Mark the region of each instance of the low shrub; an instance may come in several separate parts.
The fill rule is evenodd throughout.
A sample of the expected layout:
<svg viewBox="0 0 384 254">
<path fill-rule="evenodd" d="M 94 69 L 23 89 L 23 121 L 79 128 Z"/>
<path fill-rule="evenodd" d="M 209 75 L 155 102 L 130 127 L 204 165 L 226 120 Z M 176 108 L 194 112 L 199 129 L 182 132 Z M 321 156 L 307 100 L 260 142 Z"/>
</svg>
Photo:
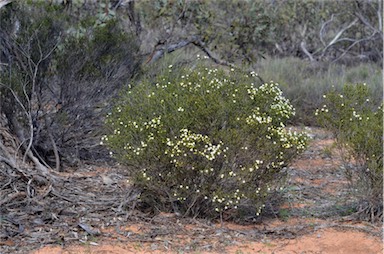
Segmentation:
<svg viewBox="0 0 384 254">
<path fill-rule="evenodd" d="M 284 124 L 294 113 L 294 108 L 283 95 L 277 84 L 269 83 L 258 86 L 253 83 L 258 80 L 255 74 L 245 75 L 233 70 L 227 71 L 207 68 L 200 66 L 193 70 L 183 70 L 173 71 L 173 67 L 169 66 L 168 70 L 153 82 L 143 81 L 133 87 L 123 95 L 113 111 L 107 117 L 106 124 L 112 132 L 102 138 L 102 142 L 109 146 L 114 157 L 126 165 L 135 186 L 142 190 L 141 199 L 142 206 L 148 207 L 154 211 L 158 210 L 178 212 L 190 216 L 200 216 L 213 218 L 219 215 L 237 216 L 239 210 L 253 208 L 253 215 L 259 215 L 268 197 L 282 186 L 284 177 L 283 169 L 291 159 L 306 147 L 307 136 L 303 133 L 297 133 L 289 130 Z"/>
<path fill-rule="evenodd" d="M 319 109 L 315 113 L 318 117 L 320 124 L 333 132 L 343 155 L 345 163 L 346 175 L 351 182 L 354 189 L 357 189 L 356 194 L 360 201 L 360 207 L 359 214 L 373 221 L 382 218 L 383 206 L 382 200 L 383 196 L 383 104 L 378 107 L 377 103 L 372 103 L 370 87 L 365 84 L 358 84 L 356 85 L 345 85 L 342 91 L 338 92 L 334 89 L 324 96 L 325 104 Z"/>
<path fill-rule="evenodd" d="M 382 82 L 383 78 L 381 69 L 378 65 L 370 63 L 361 63 L 353 67 L 343 65 L 334 63 L 330 64 L 319 62 L 312 63 L 298 58 L 290 57 L 280 58 L 268 57 L 265 59 L 261 59 L 256 66 L 258 73 L 264 80 L 268 81 L 272 80 L 278 83 L 286 98 L 288 98 L 296 110 L 296 115 L 289 120 L 294 125 L 304 124 L 303 125 L 317 126 L 317 120 L 313 113 L 315 110 L 323 105 L 323 100 L 322 95 L 328 92 L 333 86 L 340 91 L 344 83 L 361 83 L 365 82 L 370 84 L 371 90 L 370 97 L 373 103 L 378 103 L 382 101 Z"/>
</svg>

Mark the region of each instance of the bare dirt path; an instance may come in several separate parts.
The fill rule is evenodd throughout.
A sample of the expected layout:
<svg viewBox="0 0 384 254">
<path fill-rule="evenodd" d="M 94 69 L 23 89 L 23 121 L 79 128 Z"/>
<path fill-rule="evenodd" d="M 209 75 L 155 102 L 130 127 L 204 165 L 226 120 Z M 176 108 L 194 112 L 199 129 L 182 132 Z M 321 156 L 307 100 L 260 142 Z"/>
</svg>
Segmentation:
<svg viewBox="0 0 384 254">
<path fill-rule="evenodd" d="M 353 212 L 353 199 L 349 193 L 348 183 L 344 178 L 340 168 L 341 163 L 336 151 L 332 151 L 333 140 L 328 133 L 320 129 L 311 129 L 312 141 L 308 150 L 289 167 L 288 185 L 284 193 L 286 202 L 279 210 L 271 211 L 273 215 L 258 222 L 246 225 L 240 225 L 231 223 L 213 224 L 207 221 L 179 218 L 172 214 L 161 213 L 153 218 L 132 211 L 132 199 L 136 194 L 131 192 L 123 172 L 116 169 L 105 167 L 89 167 L 68 173 L 68 182 L 59 190 L 49 192 L 40 202 L 43 210 L 39 212 L 30 211 L 27 225 L 21 234 L 6 238 L 0 238 L 0 254 L 11 253 L 53 254 L 66 253 L 192 253 L 273 253 L 277 254 L 306 253 L 374 254 L 383 252 L 381 225 L 376 225 L 350 220 L 350 216 Z M 15 223 L 4 221 L 3 227 L 9 231 L 18 230 Z M 36 209 L 36 204 L 31 207 Z"/>
</svg>

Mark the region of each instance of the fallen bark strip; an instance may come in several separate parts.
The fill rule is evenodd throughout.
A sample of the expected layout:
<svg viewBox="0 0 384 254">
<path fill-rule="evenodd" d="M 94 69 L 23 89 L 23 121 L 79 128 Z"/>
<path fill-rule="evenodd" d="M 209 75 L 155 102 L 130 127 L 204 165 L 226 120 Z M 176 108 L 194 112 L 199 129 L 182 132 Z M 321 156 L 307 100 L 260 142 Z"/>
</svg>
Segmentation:
<svg viewBox="0 0 384 254">
<path fill-rule="evenodd" d="M 2 206 L 13 201 L 14 199 L 21 198 L 26 198 L 27 196 L 26 192 L 15 192 L 17 193 L 10 194 L 2 200 L 0 202 L 0 206 Z"/>
</svg>

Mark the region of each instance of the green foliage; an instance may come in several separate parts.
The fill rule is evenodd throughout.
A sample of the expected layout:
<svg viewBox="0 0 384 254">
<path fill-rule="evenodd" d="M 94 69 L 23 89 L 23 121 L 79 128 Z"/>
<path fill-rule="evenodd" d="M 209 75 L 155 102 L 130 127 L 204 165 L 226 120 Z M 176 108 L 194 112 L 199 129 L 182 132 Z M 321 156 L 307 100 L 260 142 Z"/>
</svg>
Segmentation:
<svg viewBox="0 0 384 254">
<path fill-rule="evenodd" d="M 240 60 L 247 63 L 255 61 L 266 46 L 271 45 L 270 37 L 271 17 L 265 9 L 265 5 L 252 1 L 227 1 L 223 0 L 215 1 L 176 1 L 158 0 L 153 2 L 143 1 L 138 3 L 138 7 L 143 17 L 144 22 L 148 24 L 153 30 L 166 29 L 163 33 L 158 35 L 164 39 L 170 35 L 170 31 L 177 36 L 186 37 L 193 35 L 198 35 L 210 48 L 214 49 L 223 58 L 234 62 Z M 157 26 L 162 23 L 162 28 Z"/>
<path fill-rule="evenodd" d="M 128 74 L 135 70 L 137 62 L 136 53 L 139 49 L 137 42 L 131 34 L 123 30 L 120 23 L 115 19 L 104 22 L 103 26 L 90 27 L 86 28 L 80 27 L 68 29 L 64 42 L 61 44 L 57 53 L 57 60 L 56 64 L 57 74 L 64 78 L 71 77 L 87 79 L 106 78 L 116 75 L 121 67 L 125 67 Z"/>
<path fill-rule="evenodd" d="M 263 3 L 269 6 L 267 10 L 271 17 L 273 26 L 273 32 L 270 37 L 279 47 L 279 56 L 295 56 L 306 57 L 299 46 L 301 42 L 305 42 L 307 48 L 310 53 L 322 60 L 337 59 L 341 54 L 340 49 L 346 50 L 350 50 L 356 55 L 361 54 L 366 55 L 368 59 L 374 60 L 379 64 L 382 60 L 382 35 L 373 37 L 372 32 L 376 29 L 381 30 L 380 17 L 376 14 L 382 11 L 382 5 L 377 1 L 351 1 L 337 0 L 333 1 L 317 0 L 300 1 L 292 0 L 277 1 L 272 4 Z M 358 14 L 366 20 L 364 21 L 369 23 L 370 27 L 366 26 L 363 22 L 357 22 L 342 33 L 342 38 L 350 38 L 347 40 L 341 40 L 336 43 L 331 44 L 332 41 L 342 29 L 353 22 Z M 363 38 L 370 38 L 366 41 L 360 40 Z M 352 62 L 359 62 L 357 59 Z"/>
<path fill-rule="evenodd" d="M 280 220 L 284 221 L 288 221 L 288 220 L 291 216 L 289 210 L 287 209 L 280 209 L 278 215 L 280 219 Z"/>
<path fill-rule="evenodd" d="M 260 57 L 261 53 L 265 52 L 272 47 L 272 41 L 270 36 L 272 29 L 272 19 L 266 8 L 267 6 L 254 1 L 216 1 L 207 7 L 216 10 L 209 22 L 200 22 L 199 31 L 206 40 L 212 47 L 217 48 L 220 53 L 227 59 L 233 62 L 241 58 L 243 63 L 256 62 Z M 218 27 L 216 24 L 222 24 Z M 216 7 L 213 8 L 212 4 Z"/>
<path fill-rule="evenodd" d="M 359 190 L 358 196 L 361 200 L 369 203 L 370 207 L 374 207 L 374 211 L 382 214 L 383 174 L 383 105 L 374 104 L 370 98 L 370 88 L 365 84 L 358 84 L 356 85 L 345 85 L 341 93 L 337 92 L 335 89 L 324 96 L 325 100 L 325 104 L 319 109 L 316 112 L 322 125 L 333 132 L 340 147 L 345 151 L 344 155 L 349 163 L 346 167 L 346 173 L 349 178 Z"/>
<path fill-rule="evenodd" d="M 257 87 L 253 84 L 256 74 L 244 75 L 232 70 L 228 71 L 198 67 L 194 70 L 174 70 L 170 65 L 166 72 L 153 82 L 142 81 L 124 94 L 116 107 L 108 117 L 106 122 L 111 131 L 109 135 L 104 136 L 102 142 L 107 143 L 115 157 L 125 164 L 136 186 L 142 190 L 141 200 L 153 209 L 169 209 L 173 204 L 173 209 L 189 215 L 216 217 L 218 212 L 234 212 L 237 208 L 252 207 L 258 216 L 271 191 L 280 187 L 284 175 L 281 171 L 295 155 L 306 147 L 306 134 L 289 131 L 284 124 L 294 113 L 294 109 L 275 83 L 268 83 Z"/>
<path fill-rule="evenodd" d="M 282 90 L 285 95 L 291 102 L 296 110 L 296 114 L 291 120 L 293 124 L 316 125 L 319 123 L 313 113 L 317 108 L 321 107 L 323 103 L 323 99 L 322 95 L 326 93 L 333 87 L 337 90 L 342 90 L 342 84 L 349 83 L 360 83 L 367 82 L 370 86 L 369 96 L 374 104 L 379 104 L 382 100 L 383 89 L 382 84 L 382 71 L 380 67 L 374 64 L 365 63 L 361 63 L 353 67 L 349 67 L 340 64 L 312 63 L 295 57 L 275 58 L 267 58 L 259 61 L 256 68 L 260 76 L 265 80 L 272 80 L 280 84 Z"/>
<path fill-rule="evenodd" d="M 24 2 L 12 3 L 12 8 L 5 8 L 4 22 L 0 26 L 9 33 L 16 28 L 15 21 L 19 22 L 18 32 L 14 34 L 14 38 L 24 55 L 28 55 L 34 63 L 38 63 L 40 59 L 50 53 L 54 54 L 40 63 L 38 75 L 44 76 L 49 67 L 49 74 L 59 75 L 61 79 L 86 77 L 83 79 L 96 78 L 107 78 L 116 74 L 119 68 L 125 68 L 129 74 L 136 70 L 138 58 L 135 54 L 140 50 L 135 36 L 123 28 L 122 23 L 111 8 L 110 3 L 107 7 L 104 3 L 89 4 L 88 8 L 83 7 L 84 1 L 73 1 L 74 7 L 78 9 L 76 13 L 66 9 L 60 4 L 43 1 Z"/>
<path fill-rule="evenodd" d="M 28 138 L 33 135 L 32 144 L 36 151 L 41 154 L 51 154 L 53 145 L 48 137 L 52 135 L 59 151 L 62 163 L 75 163 L 79 158 L 86 159 L 92 158 L 111 160 L 105 147 L 95 146 L 104 132 L 101 127 L 104 122 L 102 117 L 109 111 L 109 105 L 107 101 L 116 96 L 121 85 L 137 73 L 141 59 L 138 55 L 139 49 L 137 38 L 124 28 L 121 20 L 114 13 L 100 3 L 83 5 L 80 1 L 73 1 L 72 8 L 64 8 L 59 2 L 51 3 L 44 1 L 15 1 L 0 10 L 2 15 L 0 26 L 1 63 L 0 72 L 0 107 L 9 117 L 30 115 L 31 119 L 26 118 L 19 120 Z M 29 133 L 31 128 L 33 123 L 33 133 Z M 57 105 L 58 110 L 52 110 Z M 48 157 L 45 162 L 50 163 Z M 95 15 L 104 13 L 107 15 Z"/>
<path fill-rule="evenodd" d="M 2 33 L 0 42 L 2 50 L 1 61 L 7 68 L 0 68 L 0 79 L 2 84 L 0 87 L 0 101 L 7 101 L 8 106 L 11 106 L 13 113 L 24 109 L 20 108 L 22 103 L 25 108 L 29 108 L 29 104 L 35 89 L 38 89 L 43 78 L 44 74 L 48 72 L 51 53 L 57 43 L 59 31 L 61 27 L 60 21 L 56 21 L 54 17 L 59 19 L 63 16 L 54 11 L 47 13 L 44 9 L 44 4 L 38 4 L 32 7 L 27 3 L 14 2 L 1 9 L 2 22 L 0 22 L 0 29 Z M 18 96 L 18 102 L 16 103 L 14 96 Z"/>
<path fill-rule="evenodd" d="M 193 35 L 197 35 L 205 42 L 207 46 L 225 60 L 233 62 L 251 64 L 260 60 L 264 54 L 280 56 L 294 56 L 304 58 L 308 57 L 300 46 L 303 42 L 305 47 L 316 60 L 342 60 L 347 55 L 351 56 L 354 62 L 359 62 L 362 58 L 380 63 L 382 59 L 382 35 L 380 21 L 381 17 L 377 13 L 382 13 L 382 7 L 378 1 L 349 1 L 339 0 L 333 1 L 317 0 L 299 1 L 295 0 L 277 1 L 246 1 L 240 0 L 228 1 L 224 0 L 204 1 L 164 0 L 157 0 L 153 1 L 137 1 L 137 9 L 143 21 L 151 31 L 150 38 L 157 37 L 162 40 L 173 41 Z M 356 20 L 357 15 L 362 19 Z M 352 25 L 344 30 L 350 24 Z"/>
</svg>

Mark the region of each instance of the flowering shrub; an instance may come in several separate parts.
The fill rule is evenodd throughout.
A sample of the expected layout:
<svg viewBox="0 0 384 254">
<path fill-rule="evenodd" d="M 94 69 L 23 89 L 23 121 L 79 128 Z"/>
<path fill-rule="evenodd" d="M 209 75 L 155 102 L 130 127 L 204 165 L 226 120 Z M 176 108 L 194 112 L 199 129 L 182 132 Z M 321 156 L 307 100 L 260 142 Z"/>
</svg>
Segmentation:
<svg viewBox="0 0 384 254">
<path fill-rule="evenodd" d="M 383 107 L 382 103 L 379 107 L 370 101 L 370 88 L 365 84 L 359 84 L 357 85 L 345 85 L 341 94 L 334 90 L 324 96 L 325 103 L 322 108 L 317 110 L 315 114 L 318 116 L 320 124 L 332 131 L 336 138 L 338 144 L 346 161 L 345 166 L 347 175 L 353 186 L 359 190 L 357 194 L 361 201 L 360 213 L 364 215 L 369 215 L 370 219 L 382 217 L 383 171 Z"/>
<path fill-rule="evenodd" d="M 283 123 L 294 114 L 294 110 L 288 100 L 284 98 L 277 84 L 271 83 L 264 84 L 258 87 L 251 82 L 255 80 L 255 74 L 245 75 L 232 70 L 228 73 L 221 70 L 199 67 L 195 70 L 172 71 L 173 67 L 169 65 L 169 70 L 154 82 L 144 81 L 130 89 L 107 118 L 107 123 L 112 133 L 103 137 L 102 142 L 107 143 L 112 153 L 118 160 L 127 165 L 135 185 L 142 190 L 141 201 L 153 209 L 169 209 L 189 215 L 214 217 L 221 213 L 236 214 L 239 208 L 252 207 L 255 215 L 259 215 L 271 192 L 281 187 L 283 176 L 282 169 L 295 155 L 305 149 L 307 138 L 305 134 L 290 131 Z"/>
</svg>

